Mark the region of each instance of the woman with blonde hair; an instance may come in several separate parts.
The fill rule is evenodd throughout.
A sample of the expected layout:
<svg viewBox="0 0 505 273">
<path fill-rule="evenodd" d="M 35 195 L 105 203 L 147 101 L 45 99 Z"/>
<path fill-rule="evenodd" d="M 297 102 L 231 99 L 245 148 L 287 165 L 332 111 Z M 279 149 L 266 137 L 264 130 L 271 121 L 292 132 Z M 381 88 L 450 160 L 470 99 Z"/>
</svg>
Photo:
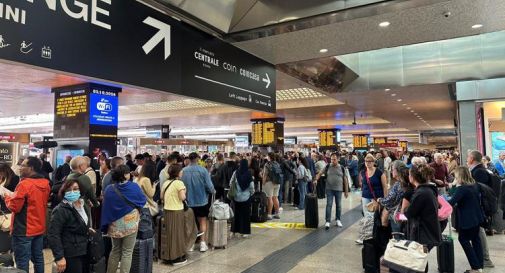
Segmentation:
<svg viewBox="0 0 505 273">
<path fill-rule="evenodd" d="M 458 216 L 455 227 L 459 233 L 458 239 L 461 245 L 464 250 L 471 267 L 471 270 L 465 271 L 470 273 L 477 272 L 483 268 L 484 261 L 482 244 L 479 235 L 480 229 L 480 225 L 484 220 L 484 216 L 480 204 L 479 189 L 468 168 L 459 166 L 454 169 L 455 181 L 457 187 L 453 197 L 448 201 L 452 206 L 456 206 Z"/>
</svg>

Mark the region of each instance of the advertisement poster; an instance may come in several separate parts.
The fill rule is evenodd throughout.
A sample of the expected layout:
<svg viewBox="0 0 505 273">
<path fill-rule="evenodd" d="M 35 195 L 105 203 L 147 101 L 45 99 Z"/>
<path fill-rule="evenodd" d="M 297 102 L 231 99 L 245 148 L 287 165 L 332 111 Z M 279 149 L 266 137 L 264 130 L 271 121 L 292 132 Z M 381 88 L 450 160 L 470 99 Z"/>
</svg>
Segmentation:
<svg viewBox="0 0 505 273">
<path fill-rule="evenodd" d="M 505 132 L 491 132 L 492 152 L 492 160 L 494 161 L 498 159 L 500 152 L 505 152 Z"/>
</svg>

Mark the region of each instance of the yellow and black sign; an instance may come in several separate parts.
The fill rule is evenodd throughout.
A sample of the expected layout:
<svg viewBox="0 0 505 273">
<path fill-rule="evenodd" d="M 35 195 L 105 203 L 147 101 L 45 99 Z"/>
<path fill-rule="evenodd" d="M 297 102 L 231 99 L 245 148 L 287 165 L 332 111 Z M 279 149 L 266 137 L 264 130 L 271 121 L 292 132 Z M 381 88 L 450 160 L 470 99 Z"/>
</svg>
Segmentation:
<svg viewBox="0 0 505 273">
<path fill-rule="evenodd" d="M 402 149 L 403 151 L 407 151 L 408 147 L 408 141 L 401 141 L 400 140 L 399 145 Z"/>
<path fill-rule="evenodd" d="M 278 229 L 290 229 L 303 230 L 308 229 L 305 225 L 304 223 L 286 223 L 272 222 L 268 222 L 266 223 L 251 223 L 251 227 L 254 228 L 259 228 Z"/>
<path fill-rule="evenodd" d="M 380 146 L 381 145 L 386 144 L 388 140 L 387 137 L 374 137 L 373 140 L 374 145 Z"/>
<path fill-rule="evenodd" d="M 271 119 L 266 120 L 252 120 L 253 124 L 252 125 L 252 145 L 263 146 L 267 146 L 282 145 L 284 137 L 284 125 L 283 120 Z"/>
<path fill-rule="evenodd" d="M 338 144 L 338 138 L 337 133 L 338 135 L 338 130 L 334 129 L 320 129 L 319 132 L 319 146 L 322 147 L 336 147 Z"/>
<path fill-rule="evenodd" d="M 368 149 L 369 147 L 368 141 L 369 139 L 369 135 L 367 134 L 361 134 L 357 135 L 353 135 L 353 145 L 354 149 Z"/>
</svg>

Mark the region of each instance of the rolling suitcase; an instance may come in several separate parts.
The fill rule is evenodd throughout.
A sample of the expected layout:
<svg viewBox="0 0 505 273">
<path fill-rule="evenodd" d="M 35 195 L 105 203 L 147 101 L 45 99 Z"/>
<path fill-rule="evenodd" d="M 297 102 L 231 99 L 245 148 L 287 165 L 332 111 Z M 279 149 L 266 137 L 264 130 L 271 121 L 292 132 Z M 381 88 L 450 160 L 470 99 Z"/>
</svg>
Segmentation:
<svg viewBox="0 0 505 273">
<path fill-rule="evenodd" d="M 313 193 L 310 193 L 305 196 L 305 226 L 308 228 L 318 228 L 319 221 L 318 208 L 318 202 L 317 195 Z"/>
<path fill-rule="evenodd" d="M 153 248 L 154 238 L 144 239 L 145 240 L 137 239 L 133 251 L 130 273 L 151 273 L 153 265 Z"/>
<path fill-rule="evenodd" d="M 154 255 L 156 259 L 162 259 L 162 254 L 161 256 L 163 246 L 162 242 L 167 240 L 166 239 L 166 226 L 164 222 L 164 217 L 162 216 L 157 216 L 155 220 L 155 232 L 154 236 L 155 240 L 155 250 Z"/>
<path fill-rule="evenodd" d="M 260 190 L 254 193 L 251 198 L 251 222 L 256 223 L 262 223 L 267 221 L 268 214 L 267 207 L 267 197 L 265 193 L 261 191 L 261 181 L 259 186 Z"/>
<path fill-rule="evenodd" d="M 455 264 L 454 243 L 452 237 L 452 232 L 451 221 L 448 221 L 449 225 L 449 236 L 445 235 L 442 235 L 442 241 L 437 248 L 437 255 L 438 271 L 441 273 L 455 273 Z"/>
<path fill-rule="evenodd" d="M 228 225 L 227 220 L 221 220 L 211 219 L 209 222 L 209 243 L 212 247 L 212 249 L 217 248 L 226 248 L 228 237 Z"/>
<path fill-rule="evenodd" d="M 380 260 L 376 252 L 375 243 L 374 239 L 371 239 L 363 241 L 362 256 L 362 265 L 365 273 L 379 273 L 380 271 Z"/>
</svg>

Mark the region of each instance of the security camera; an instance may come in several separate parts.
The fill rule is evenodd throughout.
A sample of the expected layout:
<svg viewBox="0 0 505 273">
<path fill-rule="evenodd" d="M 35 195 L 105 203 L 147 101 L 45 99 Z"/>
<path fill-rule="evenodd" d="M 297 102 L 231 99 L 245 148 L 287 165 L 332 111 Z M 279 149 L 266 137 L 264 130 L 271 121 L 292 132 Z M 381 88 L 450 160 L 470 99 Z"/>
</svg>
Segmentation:
<svg viewBox="0 0 505 273">
<path fill-rule="evenodd" d="M 447 11 L 448 12 L 444 12 L 443 15 L 446 19 L 447 18 L 451 16 L 452 15 L 451 12 Z"/>
</svg>

